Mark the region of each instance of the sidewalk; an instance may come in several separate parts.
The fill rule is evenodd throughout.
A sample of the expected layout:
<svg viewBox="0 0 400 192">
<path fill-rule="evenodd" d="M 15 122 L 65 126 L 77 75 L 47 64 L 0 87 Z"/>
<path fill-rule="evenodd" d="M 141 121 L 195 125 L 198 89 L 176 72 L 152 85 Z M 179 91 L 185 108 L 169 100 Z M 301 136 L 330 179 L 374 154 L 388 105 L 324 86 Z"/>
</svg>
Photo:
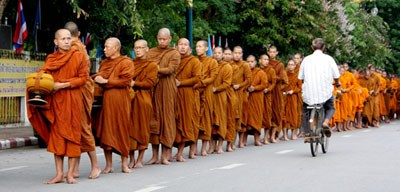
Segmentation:
<svg viewBox="0 0 400 192">
<path fill-rule="evenodd" d="M 31 127 L 16 127 L 12 128 L 0 128 L 0 150 L 13 148 L 27 146 L 33 145 L 37 145 L 38 144 L 38 140 L 34 135 L 33 128 Z"/>
</svg>

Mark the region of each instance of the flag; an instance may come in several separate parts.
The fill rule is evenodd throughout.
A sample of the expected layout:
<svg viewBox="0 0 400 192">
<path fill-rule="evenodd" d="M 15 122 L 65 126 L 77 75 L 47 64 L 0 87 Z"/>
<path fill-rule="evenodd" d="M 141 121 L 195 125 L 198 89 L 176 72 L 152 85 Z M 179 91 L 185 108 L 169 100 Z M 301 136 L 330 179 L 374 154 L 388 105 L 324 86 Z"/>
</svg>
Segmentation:
<svg viewBox="0 0 400 192">
<path fill-rule="evenodd" d="M 28 34 L 26 23 L 23 11 L 23 8 L 21 0 L 19 0 L 18 7 L 18 9 L 16 19 L 16 27 L 13 40 L 14 45 L 14 49 L 16 52 L 17 53 L 21 53 L 23 49 L 24 45 L 23 44 L 25 39 L 27 38 Z"/>
<path fill-rule="evenodd" d="M 87 46 L 91 41 L 91 37 L 90 33 L 87 33 L 85 40 L 85 45 Z"/>
<path fill-rule="evenodd" d="M 211 43 L 211 39 L 209 34 L 208 37 L 208 49 L 206 55 L 209 56 L 213 56 L 212 48 Z"/>
<path fill-rule="evenodd" d="M 214 50 L 215 46 L 215 36 L 213 34 L 212 39 L 212 47 Z"/>
<path fill-rule="evenodd" d="M 101 58 L 103 55 L 103 50 L 100 44 L 101 43 L 98 43 L 96 49 L 96 58 Z"/>
<path fill-rule="evenodd" d="M 131 50 L 131 58 L 134 59 L 135 59 L 135 54 L 134 50 Z"/>
<path fill-rule="evenodd" d="M 220 48 L 221 46 L 221 36 L 219 36 L 218 45 Z"/>
<path fill-rule="evenodd" d="M 37 30 L 40 29 L 41 29 L 41 5 L 40 0 L 38 0 L 37 8 L 36 11 L 36 15 L 35 19 L 34 28 L 33 32 L 35 40 L 35 48 L 34 52 L 37 53 L 38 53 L 38 49 L 37 36 Z"/>
<path fill-rule="evenodd" d="M 228 39 L 226 37 L 225 48 L 225 49 L 229 48 L 228 43 Z"/>
</svg>

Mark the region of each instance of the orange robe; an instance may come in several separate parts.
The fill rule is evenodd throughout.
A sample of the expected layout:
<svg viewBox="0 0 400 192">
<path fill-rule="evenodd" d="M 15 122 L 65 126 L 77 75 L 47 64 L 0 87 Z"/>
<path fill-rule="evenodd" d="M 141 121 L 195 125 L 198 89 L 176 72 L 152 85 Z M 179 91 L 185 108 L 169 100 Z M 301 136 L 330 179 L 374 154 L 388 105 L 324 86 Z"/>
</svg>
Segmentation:
<svg viewBox="0 0 400 192">
<path fill-rule="evenodd" d="M 246 126 L 248 118 L 247 116 L 248 104 L 248 95 L 246 91 L 245 90 L 250 86 L 251 80 L 251 71 L 249 66 L 246 62 L 242 61 L 236 61 L 238 62 L 233 61 L 232 64 L 233 73 L 232 80 L 232 86 L 237 84 L 241 87 L 237 90 L 235 90 L 235 93 L 237 98 L 238 104 L 238 113 L 236 117 L 237 119 L 236 130 L 241 132 L 245 131 Z M 245 127 L 242 130 L 241 126 Z"/>
<path fill-rule="evenodd" d="M 82 110 L 82 116 L 81 114 L 82 119 L 81 148 L 82 153 L 83 152 L 87 152 L 94 151 L 95 149 L 95 140 L 92 132 L 91 121 L 91 116 L 92 106 L 94 99 L 94 82 L 91 78 L 87 78 L 86 84 L 83 86 L 81 88 L 83 99 L 84 110 Z M 90 71 L 90 59 L 88 54 L 87 53 L 86 47 L 81 41 L 77 40 L 73 40 L 71 45 L 71 49 L 76 49 L 86 56 L 88 70 Z"/>
<path fill-rule="evenodd" d="M 390 101 L 392 88 L 391 87 L 391 80 L 388 78 L 384 78 L 386 82 L 386 88 L 384 92 L 383 92 L 385 108 L 386 109 L 386 113 L 383 115 L 389 115 L 390 109 Z M 386 118 L 388 118 L 387 116 Z"/>
<path fill-rule="evenodd" d="M 351 83 L 351 79 L 344 75 L 342 75 L 339 77 L 339 81 L 341 84 L 341 86 L 339 90 L 341 90 L 342 98 L 341 97 L 340 112 L 340 122 L 346 122 L 348 121 L 350 117 L 350 113 L 352 112 L 352 106 L 351 95 L 350 95 L 352 87 Z"/>
<path fill-rule="evenodd" d="M 48 145 L 47 150 L 55 155 L 73 157 L 79 157 L 81 153 L 80 146 L 81 142 L 82 120 L 81 116 L 83 108 L 83 103 L 81 87 L 84 86 L 87 80 L 89 71 L 87 67 L 87 60 L 85 59 L 85 55 L 76 50 L 71 50 L 66 53 L 56 52 L 48 56 L 44 66 L 37 71 L 44 71 L 53 76 L 54 82 L 70 82 L 70 87 L 58 91 L 44 98 L 49 103 L 45 106 L 41 107 L 35 107 L 28 104 L 28 117 L 33 127 L 36 131 L 45 141 Z"/>
<path fill-rule="evenodd" d="M 276 75 L 275 70 L 271 67 L 273 66 L 268 65 L 267 67 L 263 68 L 262 68 L 266 74 L 268 79 L 267 87 L 268 91 L 265 95 L 264 93 L 264 108 L 263 119 L 263 123 L 262 127 L 263 127 L 267 129 L 271 128 L 272 110 L 272 91 L 275 87 L 276 81 Z"/>
<path fill-rule="evenodd" d="M 389 111 L 391 114 L 396 113 L 397 109 L 397 98 L 398 86 L 399 88 L 398 82 L 394 79 L 391 80 L 391 84 L 390 88 L 391 87 L 389 103 Z"/>
<path fill-rule="evenodd" d="M 379 98 L 379 110 L 380 116 L 384 116 L 387 115 L 387 111 L 386 107 L 384 94 L 385 94 L 387 86 L 386 79 L 379 74 L 377 74 L 379 77 L 380 81 Z"/>
<path fill-rule="evenodd" d="M 99 122 L 97 130 L 97 137 L 100 138 L 100 146 L 108 150 L 110 147 L 121 155 L 121 156 L 128 157 L 130 148 L 130 131 L 131 125 L 130 121 L 131 105 L 131 100 L 129 92 L 129 88 L 131 80 L 134 74 L 134 66 L 132 60 L 124 55 L 113 59 L 108 58 L 102 61 L 99 71 L 91 77 L 94 78 L 101 75 L 103 78 L 108 79 L 108 83 L 101 85 L 104 89 L 103 94 L 102 109 L 100 113 Z"/>
<path fill-rule="evenodd" d="M 298 103 L 298 123 L 300 123 L 296 126 L 299 128 L 301 127 L 302 117 L 302 110 L 303 102 L 302 95 L 302 91 L 301 91 L 297 93 Z M 301 64 L 297 64 L 295 70 L 295 74 L 298 78 L 298 76 L 300 69 Z M 301 83 L 303 82 L 301 81 L 300 81 Z"/>
<path fill-rule="evenodd" d="M 238 110 L 238 100 L 234 90 L 231 83 L 230 83 L 226 90 L 227 100 L 227 106 L 228 110 L 226 114 L 227 116 L 227 130 L 225 138 L 225 141 L 232 142 L 234 142 L 236 135 L 236 124 L 238 119 L 237 118 L 237 114 L 239 114 Z M 233 66 L 229 63 L 224 61 L 220 61 L 219 65 L 227 65 L 230 67 L 231 75 L 230 82 L 232 82 L 233 76 L 233 67 L 237 67 L 238 66 Z"/>
<path fill-rule="evenodd" d="M 342 122 L 340 116 L 341 118 L 341 104 L 342 94 L 339 89 L 335 85 L 334 88 L 332 95 L 333 95 L 335 99 L 334 102 L 335 112 L 330 122 L 330 126 L 333 127 L 334 127 L 336 123 L 338 123 Z"/>
<path fill-rule="evenodd" d="M 229 111 L 228 102 L 228 89 L 230 88 L 232 80 L 232 67 L 226 62 L 220 62 L 218 66 L 218 70 L 217 71 L 218 75 L 213 83 L 213 86 L 216 90 L 213 95 L 214 106 L 213 115 L 213 126 L 212 135 L 218 135 L 220 138 L 225 139 L 227 134 L 228 115 L 233 117 L 233 111 Z M 234 126 L 230 127 L 235 131 Z"/>
<path fill-rule="evenodd" d="M 272 59 L 270 59 L 269 65 L 271 65 L 274 69 L 276 73 L 276 83 L 275 87 L 272 92 L 272 101 L 274 108 L 272 111 L 272 122 L 271 127 L 277 128 L 278 134 L 277 133 L 278 136 L 282 128 L 282 122 L 284 113 L 283 92 L 284 87 L 288 84 L 288 80 L 287 75 L 285 71 L 284 66 L 280 61 Z"/>
<path fill-rule="evenodd" d="M 377 79 L 372 76 L 367 79 L 363 78 L 362 77 L 359 81 L 360 86 L 364 87 L 364 88 L 368 89 L 370 95 L 366 100 L 364 103 L 364 107 L 362 112 L 362 116 L 366 118 L 367 118 L 369 123 L 372 123 L 372 121 L 375 117 L 374 116 L 374 111 L 378 110 L 378 111 L 380 110 L 376 108 L 375 101 L 378 96 L 376 96 L 373 94 L 371 93 L 379 91 L 379 79 Z"/>
<path fill-rule="evenodd" d="M 256 131 L 259 133 L 261 132 L 263 120 L 264 106 L 264 89 L 267 88 L 268 84 L 268 78 L 266 74 L 262 69 L 258 68 L 253 68 L 255 69 L 251 70 L 252 74 L 252 79 L 251 86 L 255 87 L 254 88 L 254 91 L 249 93 L 248 100 L 248 109 L 246 112 L 248 113 L 247 130 L 251 132 L 248 133 L 252 133 L 252 131 Z"/>
<path fill-rule="evenodd" d="M 299 94 L 297 93 L 300 93 L 302 89 L 302 81 L 298 79 L 298 74 L 294 73 L 296 72 L 291 73 L 290 71 L 287 71 L 288 83 L 284 90 L 286 92 L 293 90 L 293 94 L 286 94 L 285 97 L 285 109 L 284 107 L 285 116 L 284 127 L 287 128 L 292 129 L 296 129 L 300 127 L 301 121 L 299 114 L 298 108 L 299 100 Z"/>
<path fill-rule="evenodd" d="M 197 142 L 198 131 L 194 117 L 196 108 L 195 103 L 195 90 L 194 85 L 200 81 L 201 73 L 201 64 L 199 60 L 195 57 L 191 55 L 181 55 L 181 61 L 179 66 L 176 72 L 176 79 L 180 81 L 180 85 L 178 86 L 177 101 L 177 124 L 176 122 L 177 129 L 176 134 L 175 143 L 185 143 L 189 144 Z"/>
<path fill-rule="evenodd" d="M 153 100 L 153 114 L 150 123 L 150 143 L 155 144 L 160 144 L 160 143 L 166 147 L 171 148 L 175 140 L 176 132 L 176 106 L 177 90 L 175 78 L 175 73 L 180 63 L 180 54 L 175 49 L 171 48 L 162 49 L 157 47 L 150 50 L 147 56 L 148 60 L 157 63 L 159 68 L 159 80 L 155 87 L 154 91 Z"/>
<path fill-rule="evenodd" d="M 201 101 L 200 106 L 200 112 L 201 116 L 199 129 L 200 129 L 199 139 L 206 140 L 211 140 L 212 127 L 213 105 L 213 83 L 217 76 L 218 68 L 218 64 L 216 60 L 211 57 L 207 56 L 202 56 L 197 58 L 201 61 L 201 72 L 202 74 L 201 81 L 194 87 L 199 88 Z"/>
<path fill-rule="evenodd" d="M 355 117 L 357 106 L 358 101 L 356 100 L 359 100 L 359 94 L 358 90 L 355 89 L 356 82 L 356 78 L 355 77 L 351 72 L 347 71 L 345 71 L 344 76 L 346 79 L 348 83 L 348 87 L 346 88 L 350 91 L 346 94 L 348 94 L 349 100 L 348 111 L 348 115 L 350 119 L 350 121 L 354 121 L 355 119 Z"/>
<path fill-rule="evenodd" d="M 149 143 L 150 135 L 150 121 L 152 114 L 153 110 L 152 103 L 152 95 L 153 89 L 157 81 L 158 69 L 157 64 L 146 59 L 140 59 L 136 58 L 138 59 L 133 60 L 135 71 L 133 78 L 135 82 L 133 89 L 135 90 L 135 97 L 131 103 L 132 107 L 131 118 L 131 124 L 130 135 L 132 135 L 131 142 L 131 150 L 142 150 L 147 149 Z"/>
</svg>

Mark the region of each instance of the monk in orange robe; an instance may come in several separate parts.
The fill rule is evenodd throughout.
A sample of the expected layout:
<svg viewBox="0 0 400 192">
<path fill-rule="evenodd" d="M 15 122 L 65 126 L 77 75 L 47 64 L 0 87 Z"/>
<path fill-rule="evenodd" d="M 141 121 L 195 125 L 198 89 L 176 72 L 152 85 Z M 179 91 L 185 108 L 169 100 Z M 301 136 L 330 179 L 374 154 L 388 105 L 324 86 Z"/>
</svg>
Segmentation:
<svg viewBox="0 0 400 192">
<path fill-rule="evenodd" d="M 281 131 L 282 127 L 282 121 L 284 113 L 283 95 L 283 91 L 284 87 L 288 84 L 288 80 L 284 67 L 283 63 L 277 60 L 276 59 L 276 55 L 277 56 L 279 52 L 275 46 L 271 46 L 268 50 L 268 54 L 270 58 L 270 64 L 274 69 L 275 70 L 277 79 L 276 80 L 276 84 L 274 89 L 272 92 L 272 103 L 274 103 L 274 108 L 272 111 L 272 123 L 271 125 L 272 129 L 271 131 L 272 133 L 270 137 L 272 143 L 276 143 L 277 141 L 276 139 L 279 135 Z"/>
<path fill-rule="evenodd" d="M 264 108 L 263 119 L 263 123 L 262 127 L 264 128 L 264 138 L 261 142 L 265 144 L 267 144 L 271 142 L 271 137 L 270 139 L 271 131 L 272 107 L 272 90 L 274 89 L 276 82 L 276 76 L 275 71 L 269 63 L 269 56 L 265 54 L 262 54 L 259 59 L 260 67 L 266 73 L 268 80 L 267 84 L 267 88 L 264 89 Z"/>
<path fill-rule="evenodd" d="M 158 46 L 149 50 L 148 59 L 153 62 L 157 63 L 159 68 L 158 72 L 159 80 L 154 89 L 153 102 L 153 114 L 150 123 L 150 143 L 152 143 L 152 150 L 153 154 L 151 159 L 145 164 L 153 164 L 160 163 L 167 165 L 171 163 L 168 160 L 172 158 L 171 156 L 172 148 L 176 135 L 176 106 L 177 90 L 175 77 L 175 73 L 180 63 L 180 53 L 174 49 L 169 47 L 171 40 L 171 35 L 169 29 L 163 28 L 159 30 L 157 37 Z M 159 159 L 159 145 L 162 144 L 162 149 L 161 162 Z"/>
<path fill-rule="evenodd" d="M 227 132 L 225 138 L 226 143 L 227 141 L 226 147 L 226 151 L 229 152 L 233 152 L 235 149 L 235 142 L 237 134 L 237 132 L 236 128 L 240 117 L 239 114 L 239 106 L 237 97 L 231 83 L 231 86 L 226 89 L 227 95 L 228 110 L 227 115 Z M 222 61 L 218 61 L 219 63 L 224 62 L 228 63 L 231 67 L 232 73 L 232 79 L 233 77 L 233 71 L 238 70 L 233 68 L 237 68 L 238 66 L 234 65 L 236 66 L 231 65 L 233 56 L 232 55 L 232 51 L 228 48 L 223 51 L 223 56 Z"/>
<path fill-rule="evenodd" d="M 362 115 L 364 120 L 363 121 L 363 127 L 368 129 L 368 125 L 375 124 L 372 126 L 376 126 L 376 119 L 374 119 L 374 111 L 377 110 L 375 100 L 377 96 L 378 98 L 379 86 L 379 82 L 380 80 L 372 76 L 373 72 L 368 69 L 361 71 L 361 76 L 362 76 L 359 81 L 360 86 L 364 87 L 364 88 L 368 89 L 369 93 L 370 96 L 366 99 L 363 110 Z"/>
<path fill-rule="evenodd" d="M 378 76 L 380 80 L 380 87 L 378 97 L 379 95 L 379 109 L 380 117 L 378 121 L 379 122 L 383 119 L 387 120 L 387 111 L 385 102 L 385 98 L 384 96 L 386 92 L 387 86 L 386 80 L 382 75 L 380 70 L 379 69 L 376 73 Z"/>
<path fill-rule="evenodd" d="M 301 127 L 302 115 L 302 107 L 303 103 L 302 96 L 302 92 L 298 92 L 300 93 L 297 93 L 298 99 L 298 123 L 300 123 L 296 126 L 300 128 Z M 296 53 L 293 57 L 293 59 L 296 65 L 295 72 L 295 74 L 299 74 L 301 63 L 304 57 L 303 56 L 301 53 Z M 303 136 L 304 133 L 301 132 L 301 128 L 300 130 L 300 133 L 297 135 L 302 136 Z"/>
<path fill-rule="evenodd" d="M 249 55 L 246 60 L 251 70 L 252 74 L 252 80 L 250 85 L 247 90 L 249 92 L 248 101 L 248 110 L 246 111 L 248 114 L 248 119 L 246 124 L 247 126 L 246 134 L 254 134 L 254 146 L 261 146 L 260 137 L 262 127 L 264 108 L 264 91 L 267 87 L 268 82 L 268 78 L 265 72 L 261 69 L 256 66 L 257 62 L 255 56 Z"/>
<path fill-rule="evenodd" d="M 374 106 L 372 111 L 373 115 L 373 119 L 372 126 L 377 127 L 379 127 L 380 115 L 380 97 L 379 95 L 381 87 L 381 83 L 382 81 L 380 77 L 380 74 L 376 72 L 376 68 L 374 65 L 370 64 L 367 66 L 372 73 L 370 78 L 373 78 L 375 83 L 375 86 L 372 94 L 370 94 L 373 101 L 373 106 Z"/>
<path fill-rule="evenodd" d="M 153 110 L 152 103 L 152 94 L 154 86 L 157 82 L 158 68 L 156 62 L 150 62 L 147 58 L 149 48 L 146 40 L 137 40 L 134 44 L 134 49 L 136 58 L 133 60 L 135 71 L 133 78 L 131 82 L 131 86 L 135 91 L 135 96 L 131 104 L 132 108 L 131 115 L 131 124 L 130 135 L 132 135 L 131 139 L 130 158 L 129 168 L 139 168 L 143 167 L 143 159 L 145 151 L 148 148 L 150 136 L 150 121 Z M 135 150 L 140 151 L 136 162 L 134 154 Z"/>
<path fill-rule="evenodd" d="M 362 117 L 361 113 L 364 106 L 365 99 L 369 96 L 368 91 L 367 89 L 360 86 L 359 82 L 360 76 L 359 71 L 355 70 L 354 69 L 352 73 L 355 78 L 355 83 L 353 88 L 354 100 L 354 108 L 355 108 L 353 112 L 354 113 L 356 114 L 356 123 L 355 128 L 360 129 L 358 128 L 362 128 Z"/>
<path fill-rule="evenodd" d="M 239 120 L 236 128 L 239 133 L 239 149 L 245 146 L 244 136 L 246 129 L 248 116 L 247 118 L 248 102 L 248 94 L 244 91 L 250 86 L 251 80 L 251 71 L 249 65 L 242 60 L 243 54 L 243 50 L 240 46 L 236 46 L 233 50 L 233 59 L 232 66 L 233 72 L 232 83 L 232 87 L 234 88 L 238 101 L 239 111 Z"/>
<path fill-rule="evenodd" d="M 90 159 L 91 165 L 91 171 L 88 178 L 90 179 L 94 179 L 98 178 L 101 172 L 98 165 L 95 148 L 95 140 L 92 132 L 91 121 L 91 116 L 92 106 L 94 99 L 94 82 L 91 78 L 87 78 L 86 84 L 83 86 L 81 88 L 83 99 L 84 109 L 81 116 L 82 118 L 82 125 L 81 152 L 87 152 Z M 87 53 L 86 46 L 79 40 L 80 32 L 77 25 L 73 22 L 67 22 L 64 27 L 64 28 L 69 30 L 71 32 L 72 40 L 71 49 L 75 49 L 86 55 L 86 59 L 88 64 L 88 69 L 90 72 L 90 61 L 89 56 Z M 79 170 L 80 156 L 77 161 L 77 164 L 74 170 L 74 177 L 79 177 Z"/>
<path fill-rule="evenodd" d="M 396 75 L 392 74 L 390 76 L 391 81 L 390 84 L 391 84 L 390 89 L 391 87 L 389 94 L 389 117 L 393 119 L 394 117 L 394 115 L 397 111 L 397 94 L 399 86 L 395 76 Z"/>
<path fill-rule="evenodd" d="M 344 71 L 343 78 L 346 79 L 347 85 L 345 96 L 347 94 L 349 99 L 348 100 L 347 106 L 348 118 L 346 122 L 345 120 L 345 126 L 346 130 L 351 130 L 354 128 L 354 124 L 356 112 L 356 106 L 359 93 L 355 88 L 356 80 L 353 74 L 354 73 L 349 72 L 349 65 L 346 63 L 343 64 Z M 343 90 L 343 85 L 342 88 Z"/>
<path fill-rule="evenodd" d="M 60 29 L 55 34 L 54 44 L 58 46 L 57 52 L 49 55 L 45 61 L 45 65 L 38 70 L 38 72 L 43 71 L 53 76 L 54 82 L 54 89 L 53 93 L 44 99 L 49 103 L 41 107 L 28 106 L 28 117 L 33 127 L 40 136 L 44 139 L 48 146 L 47 150 L 54 154 L 56 169 L 56 176 L 51 179 L 46 183 L 51 184 L 64 182 L 63 165 L 63 160 L 64 156 L 68 156 L 68 171 L 66 175 L 67 183 L 72 184 L 77 182 L 73 175 L 73 172 L 81 152 L 80 143 L 81 145 L 82 120 L 81 115 L 84 108 L 81 87 L 84 86 L 88 78 L 88 63 L 85 55 L 76 50 L 71 50 L 71 33 L 65 29 Z"/>
<path fill-rule="evenodd" d="M 177 49 L 181 56 L 181 61 L 179 66 L 176 72 L 176 86 L 178 87 L 177 100 L 177 129 L 176 134 L 175 143 L 178 147 L 178 151 L 175 159 L 179 162 L 184 162 L 183 154 L 184 146 L 196 143 L 199 130 L 196 127 L 196 123 L 194 119 L 195 111 L 195 95 L 195 90 L 194 86 L 200 81 L 202 64 L 200 62 L 197 58 L 191 55 L 191 51 L 189 39 L 184 38 L 179 39 Z M 190 150 L 189 154 L 189 158 L 195 158 L 194 151 Z"/>
<path fill-rule="evenodd" d="M 387 74 L 388 73 L 384 70 L 381 71 L 382 78 L 384 78 L 386 85 L 386 87 L 383 93 L 383 99 L 385 107 L 386 110 L 384 114 L 382 114 L 384 119 L 385 123 L 390 123 L 390 118 L 389 116 L 390 112 L 390 108 L 389 103 L 391 95 L 391 81 Z"/>
<path fill-rule="evenodd" d="M 232 77 L 232 68 L 230 64 L 222 60 L 223 58 L 223 51 L 221 47 L 216 47 L 213 52 L 213 57 L 218 63 L 217 76 L 213 83 L 213 97 L 214 105 L 213 116 L 212 120 L 213 120 L 212 140 L 210 143 L 210 152 L 215 150 L 213 147 L 217 146 L 217 153 L 219 154 L 223 153 L 222 145 L 224 140 L 226 139 L 228 123 L 228 116 L 234 117 L 233 110 L 229 111 L 230 110 L 228 100 L 228 91 L 231 87 Z M 230 152 L 233 151 L 228 143 L 226 150 Z M 232 127 L 234 131 L 234 124 Z"/>
<path fill-rule="evenodd" d="M 121 45 L 119 39 L 114 37 L 106 39 L 104 53 L 107 58 L 101 64 L 99 71 L 91 77 L 104 89 L 102 106 L 97 131 L 97 137 L 100 138 L 100 146 L 103 148 L 106 161 L 106 168 L 101 172 L 105 174 L 113 172 L 112 159 L 112 151 L 118 153 L 121 157 L 122 162 L 121 169 L 123 173 L 130 173 L 131 171 L 128 167 L 127 161 L 128 159 L 130 147 L 130 129 L 131 125 L 130 121 L 131 105 L 131 100 L 129 90 L 131 80 L 134 74 L 134 66 L 132 60 L 129 58 L 120 54 Z"/>
<path fill-rule="evenodd" d="M 285 103 L 284 101 L 285 106 L 284 111 L 285 115 L 284 128 L 286 129 L 290 129 L 291 131 L 291 139 L 293 140 L 297 139 L 299 124 L 300 119 L 297 118 L 302 117 L 298 115 L 298 108 L 299 100 L 298 96 L 299 97 L 298 93 L 302 92 L 301 91 L 302 85 L 302 81 L 298 79 L 298 75 L 295 70 L 296 66 L 294 60 L 289 60 L 287 64 L 287 68 L 286 72 L 288 77 L 288 84 L 285 88 L 284 90 L 285 96 Z M 288 130 L 283 131 L 284 135 L 284 139 L 288 141 Z"/>
<path fill-rule="evenodd" d="M 205 156 L 208 154 L 206 149 L 207 145 L 211 139 L 211 137 L 213 126 L 212 120 L 214 103 L 213 100 L 213 83 L 217 76 L 218 64 L 216 60 L 209 56 L 205 56 L 208 50 L 208 44 L 206 40 L 201 40 L 196 43 L 196 52 L 201 63 L 202 68 L 201 71 L 202 75 L 201 80 L 198 84 L 195 85 L 195 88 L 199 89 L 201 101 L 200 108 L 201 113 L 200 126 L 199 125 L 200 133 L 198 138 L 202 140 L 201 155 Z M 197 145 L 191 148 L 192 153 L 195 153 Z"/>
</svg>

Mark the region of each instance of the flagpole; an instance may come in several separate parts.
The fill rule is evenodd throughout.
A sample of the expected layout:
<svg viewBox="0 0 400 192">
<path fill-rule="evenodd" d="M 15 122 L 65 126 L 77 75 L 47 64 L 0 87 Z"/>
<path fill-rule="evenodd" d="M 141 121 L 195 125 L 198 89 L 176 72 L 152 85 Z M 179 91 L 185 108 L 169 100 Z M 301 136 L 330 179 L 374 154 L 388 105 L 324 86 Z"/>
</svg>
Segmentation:
<svg viewBox="0 0 400 192">
<path fill-rule="evenodd" d="M 186 25 L 186 29 L 187 39 L 188 39 L 190 43 L 190 47 L 193 48 L 193 37 L 192 24 L 193 6 L 193 0 L 187 0 L 187 10 Z"/>
</svg>

